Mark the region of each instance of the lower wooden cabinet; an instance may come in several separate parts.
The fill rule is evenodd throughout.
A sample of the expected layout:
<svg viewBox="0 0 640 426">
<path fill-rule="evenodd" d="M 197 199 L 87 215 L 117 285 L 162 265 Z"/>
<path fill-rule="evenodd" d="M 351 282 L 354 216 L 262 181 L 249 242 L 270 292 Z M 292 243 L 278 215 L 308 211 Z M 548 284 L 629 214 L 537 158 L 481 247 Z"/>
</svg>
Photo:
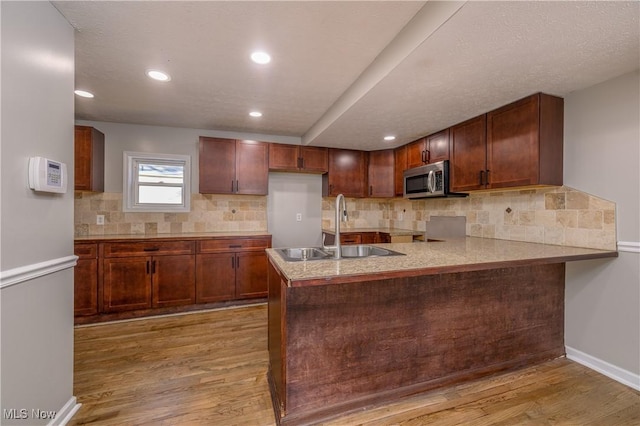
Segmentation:
<svg viewBox="0 0 640 426">
<path fill-rule="evenodd" d="M 268 263 L 265 251 L 271 244 L 271 237 L 235 238 L 224 238 L 199 242 L 197 260 L 196 303 L 202 303 L 262 297 L 267 297 L 267 285 L 266 276 Z"/>
<path fill-rule="evenodd" d="M 271 246 L 271 236 L 245 237 L 182 240 L 178 239 L 160 241 L 152 239 L 129 241 L 104 241 L 88 243 L 81 242 L 75 243 L 75 251 L 79 258 L 75 273 L 75 316 L 82 317 L 96 316 L 114 315 L 130 312 L 126 315 L 144 315 L 153 314 L 155 310 L 165 308 L 183 309 L 203 304 L 263 297 L 267 296 L 267 257 L 264 249 Z"/>
<path fill-rule="evenodd" d="M 74 245 L 74 254 L 79 257 L 76 265 L 74 269 L 74 316 L 95 315 L 98 311 L 98 285 L 97 281 L 98 263 L 98 248 L 96 243 L 82 243 Z"/>
</svg>

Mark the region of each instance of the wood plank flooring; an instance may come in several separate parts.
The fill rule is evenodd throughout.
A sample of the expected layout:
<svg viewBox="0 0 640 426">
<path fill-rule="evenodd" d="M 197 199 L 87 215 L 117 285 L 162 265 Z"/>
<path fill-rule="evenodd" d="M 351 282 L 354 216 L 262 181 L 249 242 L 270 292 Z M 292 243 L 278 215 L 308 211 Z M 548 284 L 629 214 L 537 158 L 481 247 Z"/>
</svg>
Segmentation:
<svg viewBox="0 0 640 426">
<path fill-rule="evenodd" d="M 266 305 L 255 306 L 75 328 L 74 394 L 83 405 L 68 425 L 276 425 L 265 375 L 268 363 Z M 328 421 L 323 425 L 443 425 L 640 425 L 640 393 L 565 358 L 561 358 L 537 366 L 415 396 L 389 405 L 374 407 Z"/>
</svg>

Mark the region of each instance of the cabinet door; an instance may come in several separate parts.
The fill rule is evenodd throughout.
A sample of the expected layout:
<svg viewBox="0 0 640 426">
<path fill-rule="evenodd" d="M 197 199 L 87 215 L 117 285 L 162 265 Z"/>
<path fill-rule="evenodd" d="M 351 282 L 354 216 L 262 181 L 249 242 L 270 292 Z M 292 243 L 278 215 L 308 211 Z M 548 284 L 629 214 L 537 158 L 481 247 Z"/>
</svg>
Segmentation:
<svg viewBox="0 0 640 426">
<path fill-rule="evenodd" d="M 97 273 L 97 259 L 81 259 L 78 260 L 74 270 L 74 315 L 92 315 L 97 314 L 98 310 Z"/>
<path fill-rule="evenodd" d="M 104 312 L 116 312 L 140 309 L 146 309 L 151 307 L 151 257 L 130 257 L 128 258 L 108 258 L 103 260 L 103 284 L 104 288 L 103 301 L 103 308 Z"/>
<path fill-rule="evenodd" d="M 200 137 L 199 144 L 199 193 L 206 193 L 229 194 L 234 193 L 236 186 L 236 140 L 218 138 Z"/>
<path fill-rule="evenodd" d="M 75 126 L 74 139 L 74 186 L 75 190 L 79 190 L 100 192 L 104 192 L 104 134 L 92 127 L 88 126 Z"/>
<path fill-rule="evenodd" d="M 498 188 L 538 184 L 539 158 L 539 97 L 534 95 L 498 109 L 487 114 L 487 167 L 489 174 L 487 188 Z"/>
<path fill-rule="evenodd" d="M 394 149 L 394 188 L 396 196 L 404 196 L 404 179 L 403 172 L 408 168 L 407 163 L 407 145 Z"/>
<path fill-rule="evenodd" d="M 428 163 L 433 163 L 450 159 L 449 158 L 449 128 L 439 132 L 431 135 L 426 138 L 427 159 Z"/>
<path fill-rule="evenodd" d="M 235 299 L 235 253 L 231 252 L 222 253 L 202 254 L 196 255 L 196 303 L 206 303 L 231 300 Z"/>
<path fill-rule="evenodd" d="M 269 170 L 280 171 L 297 172 L 300 166 L 299 157 L 299 147 L 296 145 L 279 144 L 273 143 L 269 147 Z"/>
<path fill-rule="evenodd" d="M 394 151 L 390 148 L 389 150 L 373 151 L 369 152 L 368 177 L 369 189 L 368 193 L 370 197 L 394 197 L 395 193 L 394 176 Z"/>
<path fill-rule="evenodd" d="M 176 256 L 153 256 L 151 263 L 152 281 L 153 285 L 152 302 L 152 307 L 161 307 L 195 304 L 195 255 L 178 255 Z"/>
<path fill-rule="evenodd" d="M 325 190 L 324 192 L 325 196 L 336 196 L 341 193 L 348 197 L 365 197 L 367 193 L 367 171 L 366 152 L 362 151 L 341 149 L 329 149 L 329 171 L 326 177 Z"/>
<path fill-rule="evenodd" d="M 362 233 L 361 234 L 361 243 L 364 244 L 371 244 L 380 243 L 379 239 L 378 234 L 377 232 L 364 232 Z"/>
<path fill-rule="evenodd" d="M 426 146 L 426 142 L 425 138 L 422 138 L 407 145 L 407 169 L 417 167 L 426 164 L 427 160 Z"/>
<path fill-rule="evenodd" d="M 486 116 L 485 114 L 454 126 L 450 130 L 451 155 L 450 170 L 450 184 L 452 191 L 465 191 L 485 188 L 486 176 Z"/>
<path fill-rule="evenodd" d="M 301 161 L 301 167 L 304 172 L 313 173 L 328 173 L 328 148 L 301 146 L 299 149 Z"/>
<path fill-rule="evenodd" d="M 242 140 L 237 142 L 235 163 L 236 165 L 236 189 L 235 193 L 240 194 L 265 195 L 268 193 L 269 144 L 264 142 Z"/>
<path fill-rule="evenodd" d="M 240 252 L 236 254 L 236 297 L 239 299 L 249 298 L 266 297 L 268 292 L 267 272 L 268 264 L 266 253 L 259 251 L 249 251 L 245 252 Z"/>
</svg>

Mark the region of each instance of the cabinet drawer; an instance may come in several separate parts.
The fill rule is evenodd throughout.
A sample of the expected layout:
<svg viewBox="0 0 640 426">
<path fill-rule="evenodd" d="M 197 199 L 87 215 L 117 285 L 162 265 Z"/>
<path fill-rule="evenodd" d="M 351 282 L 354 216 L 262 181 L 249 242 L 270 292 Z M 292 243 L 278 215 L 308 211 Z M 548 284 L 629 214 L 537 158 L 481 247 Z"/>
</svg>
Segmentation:
<svg viewBox="0 0 640 426">
<path fill-rule="evenodd" d="M 167 255 L 194 254 L 195 250 L 195 243 L 192 241 L 164 241 L 160 242 L 146 241 L 144 242 L 110 243 L 104 243 L 104 257 L 124 257 L 140 255 Z"/>
<path fill-rule="evenodd" d="M 208 240 L 203 240 L 198 242 L 198 253 L 224 252 L 253 249 L 258 250 L 270 247 L 270 237 L 258 238 L 220 238 Z"/>
<path fill-rule="evenodd" d="M 97 258 L 97 243 L 75 243 L 74 246 L 74 254 L 82 259 L 93 259 Z"/>
<path fill-rule="evenodd" d="M 355 233 L 357 234 L 341 234 L 340 237 L 341 244 L 362 244 L 362 238 L 361 234 Z"/>
</svg>

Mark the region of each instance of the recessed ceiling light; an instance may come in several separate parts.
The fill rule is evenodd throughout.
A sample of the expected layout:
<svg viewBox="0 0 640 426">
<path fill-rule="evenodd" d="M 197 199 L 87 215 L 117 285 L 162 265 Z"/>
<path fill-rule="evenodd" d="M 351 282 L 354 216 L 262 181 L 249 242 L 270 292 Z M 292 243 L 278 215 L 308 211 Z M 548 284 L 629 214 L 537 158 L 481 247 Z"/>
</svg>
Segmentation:
<svg viewBox="0 0 640 426">
<path fill-rule="evenodd" d="M 155 70 L 148 70 L 147 69 L 146 74 L 149 78 L 155 79 L 154 80 L 166 82 L 171 80 L 171 77 L 166 73 L 161 71 Z"/>
<path fill-rule="evenodd" d="M 384 139 L 386 141 L 392 141 L 396 139 L 396 137 L 392 135 L 387 135 L 389 136 L 385 136 Z"/>
<path fill-rule="evenodd" d="M 93 98 L 94 96 L 93 94 L 87 91 L 81 90 L 75 90 L 74 93 L 79 96 L 87 98 Z"/>
<path fill-rule="evenodd" d="M 261 51 L 256 51 L 251 54 L 251 58 L 255 63 L 262 64 L 266 64 L 270 62 L 271 58 L 269 54 L 265 52 Z"/>
<path fill-rule="evenodd" d="M 262 113 L 258 111 L 253 111 L 248 114 L 252 117 L 261 117 L 262 115 Z"/>
</svg>

